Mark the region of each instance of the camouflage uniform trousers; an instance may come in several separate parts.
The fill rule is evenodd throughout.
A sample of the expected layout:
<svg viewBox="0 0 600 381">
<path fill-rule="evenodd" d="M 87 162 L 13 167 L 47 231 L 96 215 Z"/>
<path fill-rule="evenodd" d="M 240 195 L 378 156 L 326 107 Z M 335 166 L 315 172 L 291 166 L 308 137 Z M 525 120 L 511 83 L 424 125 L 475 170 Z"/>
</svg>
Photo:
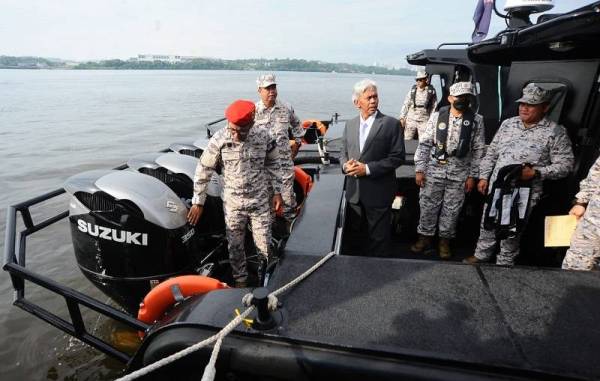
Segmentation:
<svg viewBox="0 0 600 381">
<path fill-rule="evenodd" d="M 495 250 L 497 242 L 494 230 L 485 230 L 484 225 L 485 213 L 483 213 L 480 226 L 480 233 L 474 255 L 477 259 L 484 261 L 489 261 L 491 258 Z M 500 250 L 496 258 L 496 264 L 504 266 L 513 266 L 515 259 L 519 254 L 520 240 L 522 231 L 514 237 L 507 238 L 500 241 Z M 532 190 L 532 193 L 526 216 L 529 216 L 533 208 L 537 203 L 541 195 L 541 191 L 537 191 Z M 483 211 L 487 210 L 488 203 L 485 203 Z"/>
<path fill-rule="evenodd" d="M 415 139 L 415 133 L 419 133 L 418 134 L 419 141 L 421 138 L 424 135 L 428 120 L 427 119 L 423 120 L 419 120 L 410 118 L 407 118 L 405 123 L 404 134 L 404 140 L 410 140 Z"/>
<path fill-rule="evenodd" d="M 577 270 L 589 270 L 598 269 L 600 258 L 600 225 L 598 219 L 598 212 L 600 208 L 596 208 L 591 202 L 584 215 L 578 223 L 577 227 L 571 240 L 570 248 L 567 252 L 562 265 L 562 269 Z"/>
<path fill-rule="evenodd" d="M 225 213 L 226 236 L 228 243 L 229 258 L 233 276 L 236 281 L 242 282 L 247 281 L 248 274 L 246 269 L 245 242 L 246 227 L 249 225 L 253 238 L 256 247 L 257 255 L 268 258 L 269 246 L 271 239 L 271 214 L 267 204 L 267 208 L 253 209 L 238 208 L 225 205 L 224 209 Z"/>
<path fill-rule="evenodd" d="M 281 194 L 283 201 L 283 216 L 287 221 L 291 221 L 295 217 L 296 213 L 296 197 L 294 191 L 294 183 L 295 177 L 294 166 L 292 160 L 281 160 L 282 184 Z"/>
<path fill-rule="evenodd" d="M 422 235 L 429 236 L 434 236 L 439 222 L 439 237 L 451 239 L 455 237 L 458 217 L 465 199 L 464 182 L 462 182 L 446 179 L 440 179 L 432 177 L 427 177 L 424 186 L 420 191 L 420 218 L 417 232 Z"/>
</svg>

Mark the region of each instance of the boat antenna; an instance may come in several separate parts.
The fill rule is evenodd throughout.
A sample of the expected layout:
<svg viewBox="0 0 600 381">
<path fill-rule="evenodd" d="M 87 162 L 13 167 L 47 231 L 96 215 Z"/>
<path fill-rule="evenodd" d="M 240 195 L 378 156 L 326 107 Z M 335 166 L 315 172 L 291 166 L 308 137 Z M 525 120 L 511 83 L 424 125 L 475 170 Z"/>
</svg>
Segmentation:
<svg viewBox="0 0 600 381">
<path fill-rule="evenodd" d="M 506 19 L 510 18 L 505 14 L 501 14 L 497 9 L 496 4 L 496 0 L 493 0 L 493 9 L 496 15 L 502 18 Z"/>
</svg>

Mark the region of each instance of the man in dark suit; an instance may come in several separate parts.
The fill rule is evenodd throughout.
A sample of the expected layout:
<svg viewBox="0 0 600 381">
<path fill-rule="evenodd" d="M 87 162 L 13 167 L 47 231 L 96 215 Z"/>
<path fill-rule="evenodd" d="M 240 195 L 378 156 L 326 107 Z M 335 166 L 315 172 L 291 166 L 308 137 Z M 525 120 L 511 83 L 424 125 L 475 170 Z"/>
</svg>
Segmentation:
<svg viewBox="0 0 600 381">
<path fill-rule="evenodd" d="M 397 119 L 387 116 L 378 111 L 378 95 L 375 81 L 365 79 L 355 84 L 352 100 L 359 111 L 359 116 L 347 122 L 344 130 L 341 154 L 342 171 L 347 175 L 346 186 L 346 197 L 348 201 L 350 222 L 352 226 L 360 225 L 362 231 L 369 235 L 363 253 L 376 256 L 387 256 L 390 237 L 391 207 L 397 189 L 395 170 L 404 161 L 405 153 L 403 134 Z"/>
</svg>

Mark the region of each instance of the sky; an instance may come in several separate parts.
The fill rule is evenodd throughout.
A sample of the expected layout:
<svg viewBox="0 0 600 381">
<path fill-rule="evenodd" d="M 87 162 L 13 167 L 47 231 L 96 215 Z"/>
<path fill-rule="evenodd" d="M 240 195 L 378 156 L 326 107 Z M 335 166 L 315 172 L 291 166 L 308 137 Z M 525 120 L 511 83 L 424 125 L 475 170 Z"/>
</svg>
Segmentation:
<svg viewBox="0 0 600 381">
<path fill-rule="evenodd" d="M 472 19 L 477 0 L 292 0 L 154 0 L 0 0 L 0 55 L 49 57 L 75 60 L 126 59 L 142 54 L 165 54 L 233 59 L 252 58 L 299 58 L 332 62 L 405 66 L 405 55 L 427 48 L 433 48 L 443 42 L 469 42 L 474 26 Z M 555 7 L 550 13 L 561 13 L 591 3 L 591 0 L 554 0 Z M 504 29 L 504 21 L 493 14 L 489 37 Z M 502 10 L 506 0 L 497 0 L 498 9 Z"/>
</svg>

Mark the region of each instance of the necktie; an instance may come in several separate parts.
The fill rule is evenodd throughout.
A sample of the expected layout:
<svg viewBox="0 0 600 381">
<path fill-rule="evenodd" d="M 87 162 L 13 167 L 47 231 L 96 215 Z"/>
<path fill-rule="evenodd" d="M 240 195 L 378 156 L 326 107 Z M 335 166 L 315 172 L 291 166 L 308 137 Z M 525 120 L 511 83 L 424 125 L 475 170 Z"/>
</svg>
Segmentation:
<svg viewBox="0 0 600 381">
<path fill-rule="evenodd" d="M 361 125 L 360 129 L 359 144 L 360 151 L 362 151 L 367 137 L 367 132 L 368 124 L 365 122 Z"/>
</svg>

